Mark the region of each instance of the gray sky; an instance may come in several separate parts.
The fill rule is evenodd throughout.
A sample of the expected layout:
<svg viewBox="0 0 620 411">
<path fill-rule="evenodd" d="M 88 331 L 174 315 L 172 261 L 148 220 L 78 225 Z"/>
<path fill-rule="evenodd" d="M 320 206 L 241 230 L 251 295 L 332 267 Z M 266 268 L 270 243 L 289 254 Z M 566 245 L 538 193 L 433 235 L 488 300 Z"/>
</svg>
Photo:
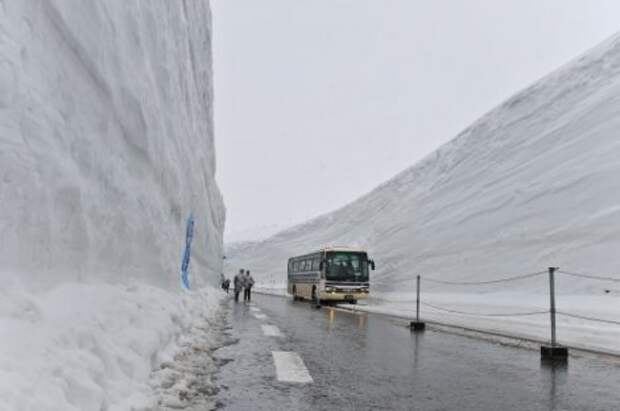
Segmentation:
<svg viewBox="0 0 620 411">
<path fill-rule="evenodd" d="M 421 159 L 509 96 L 620 30 L 620 3 L 616 0 L 432 0 L 212 0 L 214 31 L 216 141 L 218 165 L 218 181 L 227 205 L 227 236 L 247 229 L 275 225 L 290 225 L 343 206 Z"/>
</svg>

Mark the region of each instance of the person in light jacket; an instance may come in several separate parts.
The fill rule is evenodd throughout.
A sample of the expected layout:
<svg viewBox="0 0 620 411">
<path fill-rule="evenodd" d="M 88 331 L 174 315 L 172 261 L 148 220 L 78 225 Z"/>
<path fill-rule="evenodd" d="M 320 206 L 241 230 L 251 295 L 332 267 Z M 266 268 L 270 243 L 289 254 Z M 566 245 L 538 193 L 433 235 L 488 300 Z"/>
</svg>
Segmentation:
<svg viewBox="0 0 620 411">
<path fill-rule="evenodd" d="M 241 291 L 244 287 L 245 280 L 244 271 L 243 269 L 240 269 L 239 273 L 234 277 L 234 294 L 235 302 L 239 302 L 239 295 Z"/>
<path fill-rule="evenodd" d="M 249 270 L 247 270 L 245 275 L 244 278 L 244 301 L 250 302 L 251 300 L 251 289 L 254 284 L 254 280 L 251 275 Z"/>
</svg>

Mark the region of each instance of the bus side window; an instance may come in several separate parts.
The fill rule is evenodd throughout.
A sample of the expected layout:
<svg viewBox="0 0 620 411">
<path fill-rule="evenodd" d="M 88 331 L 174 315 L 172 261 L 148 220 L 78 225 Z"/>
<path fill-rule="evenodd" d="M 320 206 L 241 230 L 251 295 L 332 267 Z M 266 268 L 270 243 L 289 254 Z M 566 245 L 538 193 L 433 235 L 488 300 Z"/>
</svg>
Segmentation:
<svg viewBox="0 0 620 411">
<path fill-rule="evenodd" d="M 299 270 L 299 262 L 297 261 L 296 260 L 293 264 L 293 270 L 294 272 L 298 272 Z"/>
<path fill-rule="evenodd" d="M 313 261 L 313 271 L 319 271 L 320 269 L 320 260 L 319 258 L 315 258 Z"/>
</svg>

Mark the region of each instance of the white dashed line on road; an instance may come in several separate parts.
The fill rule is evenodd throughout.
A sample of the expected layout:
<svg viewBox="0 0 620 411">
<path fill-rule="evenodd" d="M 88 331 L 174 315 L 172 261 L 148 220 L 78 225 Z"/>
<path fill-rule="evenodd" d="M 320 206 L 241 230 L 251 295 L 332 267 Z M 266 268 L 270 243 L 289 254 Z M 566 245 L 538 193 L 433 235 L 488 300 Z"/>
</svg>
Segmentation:
<svg viewBox="0 0 620 411">
<path fill-rule="evenodd" d="M 258 312 L 257 313 L 261 311 L 259 308 L 251 306 L 250 309 L 250 311 L 254 312 Z"/>
<path fill-rule="evenodd" d="M 299 383 L 312 383 L 313 380 L 301 357 L 295 352 L 272 351 L 273 358 L 276 370 L 277 380 L 282 382 Z"/>
<path fill-rule="evenodd" d="M 282 337 L 282 335 L 278 327 L 273 325 L 261 325 L 262 330 L 264 335 L 266 336 L 277 337 Z"/>
<path fill-rule="evenodd" d="M 257 319 L 262 320 L 266 320 L 268 317 L 264 314 L 258 313 L 254 313 L 253 316 Z"/>
</svg>

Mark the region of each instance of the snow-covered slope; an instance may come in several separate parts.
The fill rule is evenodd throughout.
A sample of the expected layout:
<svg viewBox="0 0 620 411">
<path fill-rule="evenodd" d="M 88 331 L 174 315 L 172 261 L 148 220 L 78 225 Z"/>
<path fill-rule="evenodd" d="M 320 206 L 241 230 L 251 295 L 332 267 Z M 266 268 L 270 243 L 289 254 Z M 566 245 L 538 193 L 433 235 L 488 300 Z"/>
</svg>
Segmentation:
<svg viewBox="0 0 620 411">
<path fill-rule="evenodd" d="M 176 286 L 185 234 L 185 221 L 192 212 L 196 221 L 193 267 L 194 279 L 204 282 L 209 274 L 219 274 L 224 214 L 223 202 L 214 180 L 215 168 L 212 115 L 211 16 L 207 1 L 89 1 L 54 0 L 2 2 L 0 10 L 0 279 L 20 277 L 25 284 L 43 286 L 66 280 L 122 280 L 133 278 L 160 286 Z"/>
<path fill-rule="evenodd" d="M 281 231 L 288 226 L 285 225 L 275 224 L 260 226 L 229 232 L 225 232 L 224 241 L 228 244 L 247 242 L 254 242 L 263 240 L 268 238 Z"/>
<path fill-rule="evenodd" d="M 193 213 L 195 226 L 190 269 L 192 290 L 218 280 L 222 265 L 222 240 L 225 210 L 215 179 L 211 37 L 211 15 L 208 0 L 148 1 L 126 1 L 20 0 L 0 3 L 0 283 L 0 410 L 105 410 L 155 409 L 159 388 L 148 378 L 164 359 L 171 359 L 192 327 L 203 329 L 217 307 L 220 293 L 211 288 L 181 293 L 179 274 L 188 216 Z"/>
<path fill-rule="evenodd" d="M 276 285 L 285 282 L 286 259 L 290 256 L 316 249 L 325 244 L 349 244 L 367 247 L 377 262 L 373 285 L 375 290 L 390 291 L 414 285 L 403 281 L 420 274 L 447 280 L 483 280 L 543 270 L 550 265 L 558 265 L 568 270 L 603 273 L 619 272 L 620 260 L 617 251 L 620 246 L 620 57 L 620 36 L 616 36 L 519 93 L 481 118 L 450 142 L 422 161 L 346 207 L 280 233 L 265 241 L 230 247 L 227 253 L 231 266 L 251 267 L 260 283 Z M 572 281 L 573 287 L 586 291 L 591 283 Z"/>
</svg>

